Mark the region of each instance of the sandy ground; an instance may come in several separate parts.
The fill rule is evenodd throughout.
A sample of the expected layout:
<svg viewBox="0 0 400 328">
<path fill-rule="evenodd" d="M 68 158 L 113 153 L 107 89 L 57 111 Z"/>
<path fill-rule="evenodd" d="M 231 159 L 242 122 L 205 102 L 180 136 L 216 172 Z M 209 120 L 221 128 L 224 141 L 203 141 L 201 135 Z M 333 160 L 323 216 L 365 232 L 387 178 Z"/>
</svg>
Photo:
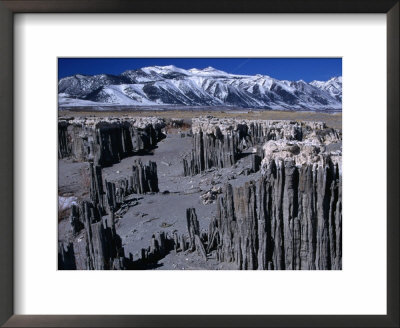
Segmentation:
<svg viewBox="0 0 400 328">
<path fill-rule="evenodd" d="M 216 212 L 216 203 L 204 204 L 200 196 L 214 187 L 222 186 L 229 181 L 232 185 L 240 185 L 249 180 L 258 178 L 259 173 L 247 175 L 244 169 L 251 165 L 249 156 L 244 156 L 234 167 L 218 170 L 213 170 L 191 177 L 184 177 L 182 159 L 191 150 L 192 142 L 191 137 L 182 137 L 178 130 L 173 133 L 168 133 L 166 138 L 158 143 L 158 147 L 151 154 L 129 157 L 114 165 L 103 169 L 103 180 L 114 181 L 130 175 L 133 161 L 139 158 L 144 162 L 155 161 L 157 165 L 160 193 L 141 195 L 132 195 L 129 202 L 130 206 L 117 223 L 117 233 L 121 236 L 126 257 L 130 252 L 135 260 L 139 257 L 141 248 L 148 248 L 153 234 L 163 231 L 171 234 L 177 230 L 179 234 L 187 233 L 186 208 L 195 207 L 201 230 L 207 231 L 210 222 Z M 81 199 L 87 196 L 88 184 L 83 172 L 88 171 L 88 164 L 64 160 L 59 160 L 59 194 L 63 196 L 74 195 Z M 229 269 L 234 267 L 226 264 L 218 264 L 210 258 L 206 263 L 196 254 L 176 254 L 172 252 L 159 262 L 157 269 Z M 67 218 L 59 222 L 59 240 L 64 240 L 70 232 L 70 226 Z"/>
</svg>

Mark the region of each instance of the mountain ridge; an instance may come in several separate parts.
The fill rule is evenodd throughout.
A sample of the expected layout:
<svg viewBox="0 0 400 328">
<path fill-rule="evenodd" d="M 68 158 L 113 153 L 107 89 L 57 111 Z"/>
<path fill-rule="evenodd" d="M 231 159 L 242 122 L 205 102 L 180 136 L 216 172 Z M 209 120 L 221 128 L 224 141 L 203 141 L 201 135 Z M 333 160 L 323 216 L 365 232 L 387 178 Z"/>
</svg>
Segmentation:
<svg viewBox="0 0 400 328">
<path fill-rule="evenodd" d="M 203 69 L 193 68 L 188 70 L 170 65 L 166 66 L 150 66 L 132 70 L 127 70 L 119 75 L 106 74 L 90 75 L 77 74 L 60 79 L 58 84 L 59 102 L 59 107 L 78 106 L 156 106 L 164 105 L 171 106 L 219 106 L 260 109 L 285 110 L 331 110 L 340 111 L 342 107 L 341 99 L 342 95 L 342 76 L 334 77 L 327 81 L 313 81 L 309 83 L 302 80 L 297 81 L 279 80 L 266 75 L 241 75 L 228 73 L 212 67 L 207 67 Z"/>
</svg>

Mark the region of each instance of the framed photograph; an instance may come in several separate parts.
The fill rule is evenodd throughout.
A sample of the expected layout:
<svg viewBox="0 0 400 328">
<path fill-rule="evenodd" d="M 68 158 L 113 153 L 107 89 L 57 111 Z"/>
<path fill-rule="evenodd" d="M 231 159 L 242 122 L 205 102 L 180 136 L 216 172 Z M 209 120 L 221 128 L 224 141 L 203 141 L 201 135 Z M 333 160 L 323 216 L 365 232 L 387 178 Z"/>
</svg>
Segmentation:
<svg viewBox="0 0 400 328">
<path fill-rule="evenodd" d="M 244 326 L 289 327 L 312 326 L 398 327 L 399 173 L 399 1 L 300 2 L 286 1 L 213 3 L 94 1 L 84 3 L 65 1 L 0 1 L 1 41 L 1 167 L 1 287 L 0 321 L 5 327 L 28 326 Z"/>
</svg>

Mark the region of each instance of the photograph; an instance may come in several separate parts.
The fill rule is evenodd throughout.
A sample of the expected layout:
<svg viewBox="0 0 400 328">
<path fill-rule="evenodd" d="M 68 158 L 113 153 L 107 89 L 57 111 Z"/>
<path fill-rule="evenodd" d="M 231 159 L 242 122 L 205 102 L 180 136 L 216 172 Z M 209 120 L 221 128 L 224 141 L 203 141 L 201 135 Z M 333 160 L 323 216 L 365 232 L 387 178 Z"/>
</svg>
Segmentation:
<svg viewBox="0 0 400 328">
<path fill-rule="evenodd" d="M 58 166 L 58 246 L 58 270 L 342 270 L 342 57 L 275 58 L 203 57 L 164 58 L 59 57 L 57 82 Z"/>
</svg>

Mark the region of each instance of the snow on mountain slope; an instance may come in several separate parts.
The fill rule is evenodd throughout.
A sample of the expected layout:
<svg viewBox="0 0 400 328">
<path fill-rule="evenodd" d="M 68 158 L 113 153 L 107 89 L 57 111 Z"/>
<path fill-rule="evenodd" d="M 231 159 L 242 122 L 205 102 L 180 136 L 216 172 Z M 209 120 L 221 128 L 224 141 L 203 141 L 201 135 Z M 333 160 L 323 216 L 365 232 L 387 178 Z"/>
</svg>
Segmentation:
<svg viewBox="0 0 400 328">
<path fill-rule="evenodd" d="M 319 89 L 327 92 L 334 98 L 341 102 L 342 100 L 342 77 L 340 76 L 338 77 L 334 77 L 327 81 L 313 81 L 309 84 Z"/>
<path fill-rule="evenodd" d="M 80 99 L 71 97 L 68 94 L 62 93 L 58 95 L 58 103 L 60 107 L 77 107 L 94 106 L 101 105 L 97 102 L 94 102 Z M 103 105 L 105 104 L 100 104 Z"/>
<path fill-rule="evenodd" d="M 189 75 L 187 71 L 183 69 L 178 68 L 173 65 L 170 65 L 166 66 L 154 66 L 142 68 L 142 70 L 146 73 L 151 74 L 154 72 L 160 75 L 160 76 L 164 76 L 174 74 Z"/>
<path fill-rule="evenodd" d="M 342 78 L 338 76 L 327 81 L 315 81 L 308 83 L 301 81 L 282 81 L 263 75 L 235 75 L 210 67 L 202 69 L 193 68 L 188 70 L 169 65 L 170 66 L 152 66 L 134 70 L 125 71 L 119 76 L 103 74 L 94 76 L 76 75 L 60 79 L 59 84 L 59 107 L 74 106 L 92 106 L 98 105 L 135 106 L 177 105 L 184 106 L 227 106 L 248 108 L 300 110 L 341 110 Z"/>
</svg>

